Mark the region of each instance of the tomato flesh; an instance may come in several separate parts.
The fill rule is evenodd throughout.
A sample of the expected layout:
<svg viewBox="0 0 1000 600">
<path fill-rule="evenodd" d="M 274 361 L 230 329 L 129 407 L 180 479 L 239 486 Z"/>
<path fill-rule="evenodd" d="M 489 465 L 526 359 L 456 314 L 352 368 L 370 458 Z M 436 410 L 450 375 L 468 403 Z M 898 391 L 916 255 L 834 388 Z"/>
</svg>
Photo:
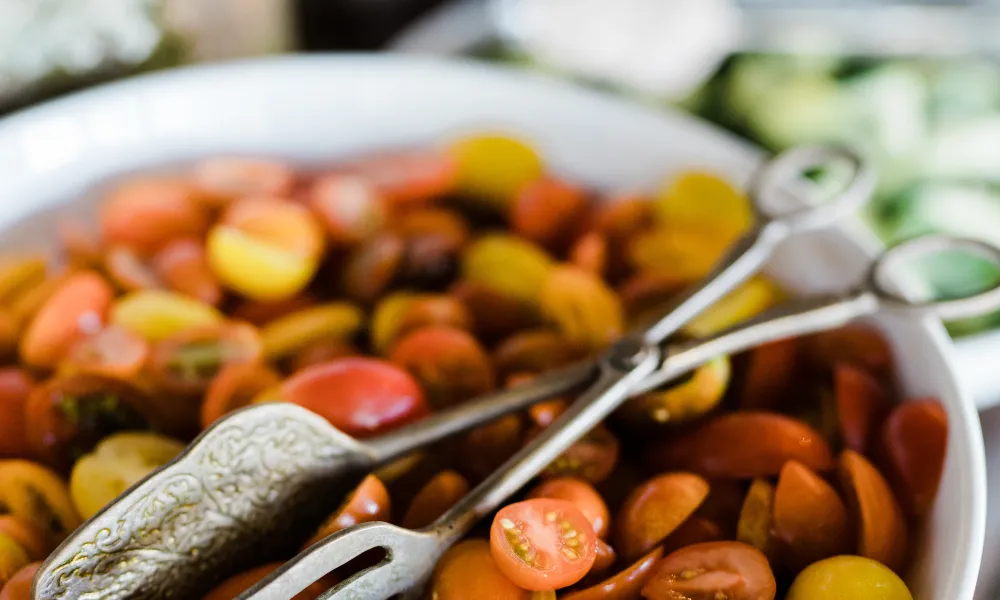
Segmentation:
<svg viewBox="0 0 1000 600">
<path fill-rule="evenodd" d="M 513 582 L 524 589 L 541 591 L 562 588 L 577 582 L 589 572 L 596 558 L 596 537 L 589 521 L 576 506 L 565 500 L 539 498 L 509 505 L 498 512 L 491 528 L 491 549 L 498 568 Z"/>
<path fill-rule="evenodd" d="M 649 600 L 774 600 L 776 593 L 776 581 L 766 558 L 760 551 L 746 544 L 726 541 L 699 544 L 680 549 L 664 558 L 642 590 L 643 597 Z"/>
</svg>

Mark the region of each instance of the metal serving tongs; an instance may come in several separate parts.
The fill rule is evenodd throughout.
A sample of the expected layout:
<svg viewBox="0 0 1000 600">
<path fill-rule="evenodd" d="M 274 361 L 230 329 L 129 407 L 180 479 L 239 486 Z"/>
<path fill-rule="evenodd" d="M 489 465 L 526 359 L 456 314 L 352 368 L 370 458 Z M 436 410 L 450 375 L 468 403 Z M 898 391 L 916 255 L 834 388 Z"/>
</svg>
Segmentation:
<svg viewBox="0 0 1000 600">
<path fill-rule="evenodd" d="M 681 352 L 672 347 L 665 362 L 661 344 L 701 312 L 759 271 L 781 241 L 791 236 L 830 226 L 862 207 L 874 189 L 874 176 L 861 159 L 843 148 L 804 147 L 781 154 L 761 167 L 749 188 L 758 220 L 704 281 L 679 298 L 663 318 L 639 334 L 624 337 L 599 359 L 555 371 L 511 390 L 484 396 L 385 435 L 358 442 L 333 428 L 323 418 L 294 405 L 280 403 L 255 406 L 231 414 L 206 431 L 176 459 L 143 480 L 83 525 L 49 557 L 36 576 L 32 597 L 38 600 L 60 598 L 102 599 L 194 597 L 224 574 L 291 553 L 333 510 L 345 491 L 372 469 L 450 435 L 462 432 L 540 401 L 590 385 L 564 416 L 475 490 L 435 526 L 418 533 L 383 524 L 366 525 L 334 535 L 293 560 L 259 587 L 254 599 L 287 599 L 338 565 L 371 547 L 389 548 L 387 561 L 340 586 L 323 598 L 383 598 L 422 584 L 440 554 L 474 523 L 520 487 L 630 396 L 655 388 L 718 355 L 738 351 L 771 339 L 832 327 L 875 310 L 881 303 L 905 304 L 873 287 L 858 296 L 811 308 L 799 318 L 787 314 L 772 322 L 755 324 Z M 836 197 L 824 203 L 780 211 L 774 205 L 805 172 L 840 161 L 851 166 L 851 179 Z M 952 304 L 934 305 L 943 315 Z M 973 299 L 958 305 L 964 315 Z M 877 264 L 891 264 L 895 251 Z"/>
</svg>

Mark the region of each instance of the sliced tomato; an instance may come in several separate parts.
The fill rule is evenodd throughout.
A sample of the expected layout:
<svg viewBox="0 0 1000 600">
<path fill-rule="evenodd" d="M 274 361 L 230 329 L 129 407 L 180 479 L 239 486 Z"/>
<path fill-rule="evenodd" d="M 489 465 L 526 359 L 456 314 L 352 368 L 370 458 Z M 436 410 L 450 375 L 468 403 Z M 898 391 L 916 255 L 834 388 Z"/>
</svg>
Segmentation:
<svg viewBox="0 0 1000 600">
<path fill-rule="evenodd" d="M 566 595 L 562 600 L 635 600 L 639 598 L 641 590 L 653 573 L 656 565 L 663 555 L 663 548 L 656 548 L 630 566 L 608 579 L 592 587 Z"/>
<path fill-rule="evenodd" d="M 866 453 L 869 449 L 871 438 L 878 429 L 887 412 L 888 402 L 886 391 L 877 379 L 864 370 L 842 362 L 834 367 L 834 389 L 840 433 L 846 447 L 860 453 Z"/>
<path fill-rule="evenodd" d="M 331 515 L 314 536 L 306 545 L 309 546 L 336 532 L 360 523 L 376 521 L 388 521 L 391 514 L 391 503 L 388 491 L 382 481 L 374 475 L 367 475 L 358 487 L 354 489 L 335 513 Z"/>
<path fill-rule="evenodd" d="M 832 486 L 808 468 L 794 461 L 789 461 L 782 469 L 775 492 L 773 508 L 773 525 L 774 533 L 783 545 L 785 563 L 794 570 L 800 570 L 813 563 L 832 556 L 850 553 L 852 539 L 846 506 Z"/>
<path fill-rule="evenodd" d="M 59 367 L 67 370 L 128 380 L 136 376 L 145 364 L 150 352 L 149 343 L 143 338 L 122 327 L 113 325 L 105 328 L 95 334 L 82 339 L 72 347 L 66 359 Z"/>
<path fill-rule="evenodd" d="M 531 593 L 511 582 L 499 569 L 492 555 L 490 544 L 483 540 L 471 539 L 460 542 L 446 552 L 437 565 L 432 578 L 430 597 L 436 600 L 466 600 L 471 598 L 486 600 L 533 600 Z"/>
<path fill-rule="evenodd" d="M 433 477 L 416 495 L 402 521 L 403 527 L 410 529 L 420 529 L 429 525 L 435 521 L 462 498 L 469 490 L 469 484 L 467 480 L 455 471 L 445 470 Z"/>
<path fill-rule="evenodd" d="M 604 540 L 598 539 L 596 543 L 596 555 L 594 563 L 588 573 L 588 577 L 593 576 L 600 576 L 609 569 L 617 561 L 617 554 L 612 546 L 605 542 Z"/>
<path fill-rule="evenodd" d="M 789 389 L 798 366 L 799 344 L 797 339 L 793 338 L 761 345 L 748 353 L 746 371 L 739 397 L 741 407 L 749 409 L 777 409 Z"/>
<path fill-rule="evenodd" d="M 722 529 L 716 522 L 701 516 L 695 515 L 689 518 L 669 535 L 660 546 L 664 552 L 668 554 L 684 547 L 705 542 L 720 541 L 727 538 Z"/>
<path fill-rule="evenodd" d="M 815 366 L 828 368 L 835 364 L 844 362 L 864 368 L 873 373 L 885 373 L 891 368 L 893 361 L 892 351 L 884 335 L 876 328 L 867 324 L 853 324 L 838 329 L 803 338 L 801 341 L 805 358 Z"/>
<path fill-rule="evenodd" d="M 562 477 L 545 481 L 529 492 L 528 498 L 552 498 L 566 500 L 574 504 L 587 518 L 591 522 L 594 532 L 600 537 L 607 535 L 610 516 L 608 508 L 602 497 L 592 485 L 581 479 L 569 477 Z"/>
<path fill-rule="evenodd" d="M 758 550 L 746 544 L 726 541 L 705 543 L 685 547 L 670 554 L 660 562 L 655 572 L 643 588 L 642 595 L 648 600 L 767 600 L 774 600 L 776 593 L 776 581 L 766 557 Z"/>
<path fill-rule="evenodd" d="M 277 562 L 264 565 L 239 574 L 225 581 L 209 593 L 203 600 L 233 600 L 281 567 L 283 563 Z M 290 600 L 314 600 L 338 582 L 336 577 L 328 575 L 310 585 L 305 589 Z"/>
<path fill-rule="evenodd" d="M 414 379 L 404 370 L 388 362 L 367 358 L 343 358 L 310 367 L 288 378 L 282 386 L 282 396 L 286 400 L 304 407 L 324 417 L 337 428 L 349 435 L 360 437 L 369 436 L 395 428 L 425 416 L 429 411 L 423 392 Z"/>
<path fill-rule="evenodd" d="M 29 446 L 25 431 L 27 403 L 34 383 L 28 373 L 21 369 L 12 367 L 0 369 L 0 434 L 0 457 L 26 457 L 29 452 Z"/>
<path fill-rule="evenodd" d="M 589 572 L 596 559 L 596 539 L 590 522 L 576 506 L 565 500 L 538 498 L 509 505 L 498 511 L 491 528 L 491 550 L 498 567 L 516 585 L 529 590 L 553 590 L 574 584 Z"/>
<path fill-rule="evenodd" d="M 840 457 L 840 478 L 843 489 L 847 491 L 849 504 L 858 527 L 857 536 L 857 554 L 876 560 L 898 573 L 903 566 L 907 549 L 908 529 L 901 509 L 888 483 L 879 471 L 865 457 L 851 450 L 845 450 Z"/>
<path fill-rule="evenodd" d="M 572 476 L 580 477 L 591 483 L 600 483 L 610 475 L 618 462 L 620 447 L 618 439 L 605 426 L 601 425 L 591 431 L 582 439 L 572 446 L 548 466 L 543 475 L 547 477 Z"/>
<path fill-rule="evenodd" d="M 688 473 L 670 473 L 649 479 L 632 492 L 619 512 L 615 526 L 616 548 L 626 560 L 633 560 L 648 552 L 666 538 L 697 510 L 709 493 L 709 484 L 701 477 Z"/>
<path fill-rule="evenodd" d="M 240 362 L 225 365 L 210 383 L 203 402 L 200 415 L 202 428 L 206 428 L 223 416 L 242 407 L 249 406 L 258 395 L 280 384 L 280 375 L 270 367 L 261 364 Z"/>
<path fill-rule="evenodd" d="M 451 191 L 457 182 L 458 170 L 457 162 L 450 156 L 438 151 L 416 151 L 389 153 L 365 158 L 347 166 L 345 171 L 361 176 L 369 181 L 394 204 L 403 205 L 421 204 Z"/>
<path fill-rule="evenodd" d="M 263 349 L 261 338 L 257 328 L 245 323 L 227 322 L 183 331 L 155 344 L 150 359 L 149 371 L 155 386 L 171 394 L 192 396 L 202 394 L 207 390 L 211 382 L 226 365 L 237 363 L 253 363 L 260 359 Z"/>
<path fill-rule="evenodd" d="M 942 475 L 946 454 L 948 435 L 947 415 L 940 403 L 932 399 L 908 401 L 895 409 L 885 421 L 881 434 L 881 444 L 885 458 L 886 473 L 904 507 L 913 517 L 920 517 L 930 512 Z"/>
</svg>

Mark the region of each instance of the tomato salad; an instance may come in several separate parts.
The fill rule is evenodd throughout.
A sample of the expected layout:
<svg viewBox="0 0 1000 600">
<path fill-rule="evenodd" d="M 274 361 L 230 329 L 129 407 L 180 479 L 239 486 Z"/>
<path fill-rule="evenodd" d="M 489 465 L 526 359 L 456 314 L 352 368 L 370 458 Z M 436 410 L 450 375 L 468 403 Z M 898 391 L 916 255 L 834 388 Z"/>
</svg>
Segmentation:
<svg viewBox="0 0 1000 600">
<path fill-rule="evenodd" d="M 684 287 L 701 277 L 752 221 L 747 198 L 715 174 L 691 170 L 671 177 L 653 194 L 595 190 L 549 172 L 535 149 L 512 137 L 488 134 L 466 137 L 445 146 L 378 154 L 305 171 L 271 159 L 214 157 L 179 172 L 136 175 L 105 187 L 95 229 L 68 222 L 57 231 L 63 261 L 53 265 L 38 256 L 7 256 L 0 268 L 0 600 L 26 600 L 38 563 L 81 523 L 151 471 L 170 460 L 199 432 L 237 408 L 284 400 L 313 411 L 359 439 L 388 431 L 487 392 L 529 381 L 537 374 L 595 355 L 629 328 L 654 316 Z M 874 327 L 856 325 L 828 333 L 772 343 L 739 356 L 718 357 L 678 384 L 632 400 L 576 444 L 441 560 L 430 583 L 428 598 L 620 600 L 908 600 L 909 533 L 930 512 L 942 472 L 949 424 L 935 399 L 902 399 L 894 386 L 891 348 Z M 429 525 L 560 414 L 573 398 L 556 398 L 401 459 L 366 478 L 303 546 L 358 523 L 383 519 L 416 529 Z M 681 334 L 700 337 L 759 313 L 783 297 L 770 281 L 757 277 L 705 312 Z M 268 563 L 240 575 L 213 573 L 211 600 L 233 598 L 278 567 Z M 296 597 L 311 599 L 352 572 L 342 568 Z"/>
</svg>

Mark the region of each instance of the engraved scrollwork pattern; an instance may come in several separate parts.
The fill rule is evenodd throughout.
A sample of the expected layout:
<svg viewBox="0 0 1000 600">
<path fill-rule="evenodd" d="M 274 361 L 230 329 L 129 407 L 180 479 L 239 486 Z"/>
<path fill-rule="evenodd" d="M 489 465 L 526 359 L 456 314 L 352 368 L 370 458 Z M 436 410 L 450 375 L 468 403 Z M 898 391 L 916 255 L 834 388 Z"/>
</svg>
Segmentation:
<svg viewBox="0 0 1000 600">
<path fill-rule="evenodd" d="M 185 597 L 194 574 L 216 572 L 230 557 L 234 548 L 251 543 L 280 528 L 280 515 L 306 501 L 310 482 L 321 476 L 324 468 L 345 452 L 345 445 L 353 442 L 326 424 L 321 418 L 295 406 L 268 405 L 241 411 L 212 428 L 182 456 L 131 491 L 109 511 L 85 525 L 47 561 L 37 577 L 33 597 L 37 600 L 75 599 L 98 600 L 151 599 Z"/>
</svg>

